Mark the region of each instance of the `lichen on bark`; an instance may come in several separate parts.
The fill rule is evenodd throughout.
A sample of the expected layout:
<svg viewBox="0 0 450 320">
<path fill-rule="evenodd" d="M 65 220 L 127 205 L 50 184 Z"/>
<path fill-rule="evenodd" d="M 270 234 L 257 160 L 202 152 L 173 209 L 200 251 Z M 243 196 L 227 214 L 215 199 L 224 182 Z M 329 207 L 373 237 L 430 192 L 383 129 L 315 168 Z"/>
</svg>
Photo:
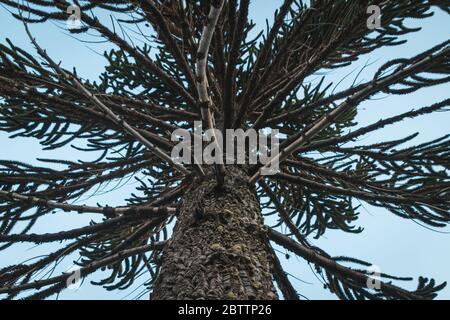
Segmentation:
<svg viewBox="0 0 450 320">
<path fill-rule="evenodd" d="M 224 185 L 219 190 L 215 176 L 199 181 L 194 181 L 184 197 L 171 240 L 163 252 L 161 271 L 155 281 L 151 298 L 156 299 L 256 299 L 260 300 L 277 299 L 272 276 L 273 256 L 263 224 L 263 220 L 255 189 L 247 183 L 248 175 L 240 168 L 229 168 Z"/>
</svg>

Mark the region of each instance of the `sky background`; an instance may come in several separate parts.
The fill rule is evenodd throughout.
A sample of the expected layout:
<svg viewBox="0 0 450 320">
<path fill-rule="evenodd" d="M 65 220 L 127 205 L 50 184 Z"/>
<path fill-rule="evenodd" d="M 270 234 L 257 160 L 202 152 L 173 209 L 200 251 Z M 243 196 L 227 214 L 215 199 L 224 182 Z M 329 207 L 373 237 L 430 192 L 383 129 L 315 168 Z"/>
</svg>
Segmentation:
<svg viewBox="0 0 450 320">
<path fill-rule="evenodd" d="M 357 257 L 381 267 L 382 272 L 417 278 L 423 276 L 433 277 L 439 282 L 450 281 L 450 229 L 429 230 L 411 221 L 401 219 L 383 209 L 364 204 L 357 225 L 364 227 L 363 233 L 357 235 L 329 230 L 319 241 L 312 241 L 333 256 L 343 255 Z M 337 89 L 343 89 L 351 85 L 358 71 L 367 64 L 371 64 L 359 75 L 358 82 L 370 79 L 377 67 L 392 58 L 409 57 L 450 38 L 449 16 L 438 10 L 434 17 L 424 20 L 409 20 L 409 26 L 414 27 L 419 25 L 423 28 L 421 32 L 406 36 L 408 43 L 400 47 L 386 48 L 364 56 L 349 67 L 329 73 L 327 81 L 337 83 L 344 79 Z M 76 66 L 78 72 L 83 78 L 96 79 L 103 70 L 106 60 L 99 54 L 110 47 L 106 44 L 85 44 L 70 36 L 61 26 L 48 21 L 44 24 L 32 25 L 30 30 L 55 61 L 61 60 L 64 67 Z M 450 84 L 445 84 L 416 92 L 407 96 L 392 96 L 382 95 L 359 106 L 357 120 L 360 125 L 369 124 L 383 118 L 428 105 L 449 98 Z M 404 137 L 419 131 L 421 136 L 413 140 L 414 144 L 431 140 L 449 133 L 450 112 L 434 114 L 403 122 L 363 137 L 357 144 L 373 143 Z M 7 134 L 0 132 L 0 159 L 16 160 L 32 164 L 38 164 L 37 157 L 76 160 L 96 159 L 96 154 L 83 154 L 68 147 L 52 151 L 43 151 L 36 140 L 23 138 L 9 139 Z M 308 264 L 292 255 L 289 260 L 284 259 L 284 250 L 281 250 L 280 257 L 297 291 L 309 299 L 335 299 L 334 295 L 327 291 L 313 273 Z M 65 290 L 60 294 L 59 299 L 128 299 L 137 297 L 142 290 L 141 284 L 146 280 L 144 275 L 136 281 L 133 287 L 127 290 L 110 292 L 86 282 L 77 290 Z M 39 221 L 32 231 L 36 233 L 53 232 L 83 226 L 91 219 L 98 220 L 98 216 L 59 212 Z M 6 38 L 12 39 L 15 45 L 34 53 L 21 23 L 14 19 L 4 7 L 0 7 L 0 41 L 4 44 Z M 25 260 L 48 252 L 56 247 L 54 244 L 37 246 L 24 244 L 0 252 L 0 267 Z M 124 205 L 124 201 L 137 185 L 132 179 L 128 184 L 112 192 L 108 192 L 113 186 L 108 187 L 92 197 L 78 199 L 77 204 L 107 204 L 111 206 Z M 281 0 L 266 1 L 254 0 L 251 6 L 251 16 L 260 28 L 264 28 L 266 19 L 271 20 L 275 9 L 279 7 Z M 446 287 L 440 294 L 440 299 L 450 299 L 450 287 Z M 73 265 L 69 258 L 61 264 L 60 269 L 67 270 Z M 413 290 L 417 282 L 403 285 Z M 101 275 L 97 273 L 87 280 L 97 279 Z M 310 81 L 315 81 L 320 77 L 311 77 Z"/>
</svg>

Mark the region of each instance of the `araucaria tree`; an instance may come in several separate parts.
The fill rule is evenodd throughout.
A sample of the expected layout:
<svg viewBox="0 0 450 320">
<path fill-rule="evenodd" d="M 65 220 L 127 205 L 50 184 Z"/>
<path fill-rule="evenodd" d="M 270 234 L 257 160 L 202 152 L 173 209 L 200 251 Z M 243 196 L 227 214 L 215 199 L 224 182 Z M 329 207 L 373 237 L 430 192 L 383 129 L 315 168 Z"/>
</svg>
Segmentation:
<svg viewBox="0 0 450 320">
<path fill-rule="evenodd" d="M 403 146 L 417 136 L 397 137 L 376 144 L 362 145 L 355 140 L 381 128 L 430 113 L 448 110 L 449 99 L 427 106 L 414 106 L 413 110 L 361 127 L 354 121 L 359 104 L 379 94 L 402 95 L 450 81 L 450 49 L 448 40 L 413 56 L 385 62 L 369 80 L 335 92 L 326 80 L 311 82 L 311 76 L 326 75 L 328 71 L 350 65 L 364 55 L 384 47 L 402 45 L 405 35 L 419 30 L 408 27 L 408 18 L 429 18 L 437 9 L 450 13 L 447 0 L 364 1 L 322 0 L 284 0 L 265 30 L 258 33 L 249 17 L 250 0 L 210 0 L 74 1 L 82 14 L 78 16 L 70 2 L 61 0 L 40 0 L 20 1 L 0 0 L 22 23 L 36 52 L 27 52 L 9 40 L 0 45 L 0 129 L 17 137 L 33 137 L 50 151 L 78 142 L 84 143 L 83 152 L 97 152 L 100 156 L 94 161 L 42 159 L 46 164 L 37 166 L 21 161 L 0 161 L 0 244 L 2 250 L 20 243 L 60 243 L 60 249 L 30 261 L 8 266 L 0 270 L 0 296 L 42 299 L 64 290 L 73 273 L 36 277 L 77 251 L 83 258 L 77 262 L 82 279 L 101 269 L 109 271 L 107 278 L 96 283 L 110 289 L 127 289 L 139 275 L 148 276 L 147 288 L 151 299 L 298 299 L 302 295 L 293 287 L 272 245 L 280 245 L 310 264 L 329 290 L 342 299 L 432 299 L 446 284 L 420 277 L 415 291 L 403 290 L 397 282 L 412 279 L 380 274 L 381 281 L 372 287 L 368 262 L 348 257 L 333 257 L 307 240 L 311 237 L 319 238 L 329 229 L 358 233 L 355 223 L 358 216 L 358 200 L 389 210 L 393 214 L 433 227 L 445 227 L 450 220 L 449 135 L 420 145 Z M 193 156 L 192 164 L 176 161 L 170 155 L 176 143 L 170 134 L 178 129 L 186 129 L 193 138 L 202 139 L 205 132 L 194 132 L 194 121 L 202 121 L 204 129 L 218 129 L 208 138 L 218 155 L 226 146 L 220 146 L 218 134 L 230 129 L 280 130 L 280 153 L 273 152 L 267 164 L 202 163 Z M 95 34 L 115 47 L 104 55 L 108 65 L 97 81 L 88 81 L 53 58 L 33 33 L 34 23 L 65 23 L 71 13 L 81 24 L 71 31 L 76 38 Z M 125 207 L 76 205 L 72 202 L 96 187 L 140 173 L 138 192 L 124 195 Z M 41 218 L 60 211 L 102 216 L 83 228 L 43 234 L 32 233 L 32 227 Z M 262 169 L 279 162 L 279 172 L 265 176 Z M 382 16 L 371 17 L 369 7 L 380 9 Z"/>
</svg>

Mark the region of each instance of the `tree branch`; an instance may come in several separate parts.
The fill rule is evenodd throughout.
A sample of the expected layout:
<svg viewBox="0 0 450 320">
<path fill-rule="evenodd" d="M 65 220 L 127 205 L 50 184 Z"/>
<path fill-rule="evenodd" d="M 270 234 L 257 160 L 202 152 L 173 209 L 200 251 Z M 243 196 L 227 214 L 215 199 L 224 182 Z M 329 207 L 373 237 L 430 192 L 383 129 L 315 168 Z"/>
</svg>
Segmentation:
<svg viewBox="0 0 450 320">
<path fill-rule="evenodd" d="M 303 246 L 286 236 L 272 229 L 269 229 L 269 237 L 272 241 L 312 263 L 324 268 L 328 271 L 346 278 L 350 278 L 362 286 L 367 286 L 368 281 L 371 281 L 371 278 L 364 274 L 355 270 L 342 266 L 332 259 L 319 254 L 313 250 Z M 381 282 L 381 292 L 400 298 L 415 300 L 421 300 L 422 297 L 398 287 L 385 282 Z"/>
<path fill-rule="evenodd" d="M 198 49 L 196 67 L 197 87 L 200 103 L 203 121 L 205 122 L 209 130 L 212 130 L 213 135 L 212 139 L 216 146 L 216 152 L 222 153 L 214 130 L 215 128 L 215 122 L 211 110 L 213 106 L 212 101 L 208 92 L 207 68 L 209 51 L 215 28 L 219 18 L 222 8 L 224 4 L 224 0 L 212 0 L 209 14 L 203 30 Z M 219 185 L 223 184 L 224 175 L 226 170 L 224 164 L 216 164 L 216 174 Z"/>
<path fill-rule="evenodd" d="M 55 233 L 39 234 L 20 234 L 0 235 L 0 242 L 32 242 L 37 244 L 72 239 L 85 235 L 93 234 L 107 230 L 113 227 L 123 226 L 126 223 L 136 221 L 149 219 L 149 218 L 153 219 L 153 224 L 158 224 L 162 222 L 167 218 L 167 214 L 159 213 L 159 216 L 155 216 L 155 212 L 142 212 L 142 213 L 131 215 L 126 215 L 106 220 L 100 223 L 74 229 L 67 231 L 63 231 Z"/>
<path fill-rule="evenodd" d="M 83 279 L 90 274 L 101 268 L 109 265 L 117 261 L 120 261 L 130 256 L 147 252 L 153 250 L 162 250 L 166 243 L 165 240 L 161 242 L 156 242 L 152 244 L 142 246 L 130 249 L 124 250 L 118 253 L 102 259 L 96 261 L 84 267 L 80 268 L 80 274 Z M 33 289 L 39 289 L 45 286 L 51 285 L 57 283 L 62 283 L 68 280 L 73 274 L 73 273 L 65 273 L 61 275 L 47 279 L 35 281 L 20 285 L 16 286 L 8 287 L 4 287 L 0 288 L 0 294 L 21 292 L 21 291 Z"/>
<path fill-rule="evenodd" d="M 73 205 L 44 199 L 33 196 L 28 196 L 6 191 L 0 190 L 0 197 L 31 204 L 38 206 L 44 206 L 53 209 L 61 209 L 64 211 L 75 211 L 79 213 L 99 213 L 109 217 L 124 215 L 139 214 L 154 214 L 157 216 L 161 214 L 177 214 L 177 208 L 165 207 L 155 207 L 147 206 L 125 207 L 97 207 L 82 205 Z"/>
<path fill-rule="evenodd" d="M 416 61 L 413 57 L 411 65 L 405 68 L 397 70 L 391 75 L 379 79 L 375 78 L 371 85 L 354 94 L 329 113 L 325 115 L 314 124 L 305 132 L 300 133 L 298 138 L 285 148 L 277 155 L 272 158 L 266 165 L 261 168 L 249 179 L 249 183 L 253 184 L 261 178 L 261 171 L 265 168 L 271 167 L 276 162 L 280 163 L 301 147 L 305 143 L 312 139 L 315 135 L 327 127 L 342 114 L 352 108 L 356 107 L 359 102 L 369 97 L 375 93 L 386 88 L 391 85 L 405 79 L 412 74 L 417 73 L 420 68 L 426 68 L 447 57 L 450 52 L 450 48 L 445 48 L 448 41 L 436 47 L 424 57 L 419 54 L 420 60 Z"/>
<path fill-rule="evenodd" d="M 40 55 L 48 62 L 53 69 L 65 79 L 71 81 L 79 91 L 95 105 L 105 113 L 107 117 L 117 125 L 123 127 L 126 131 L 140 142 L 159 158 L 166 161 L 173 167 L 182 173 L 188 175 L 190 172 L 183 166 L 174 162 L 171 157 L 165 154 L 164 152 L 149 141 L 139 132 L 118 116 L 105 105 L 84 86 L 83 86 L 73 74 L 63 70 L 59 65 L 54 62 L 38 44 L 31 34 L 26 22 L 24 24 L 27 34 Z"/>
<path fill-rule="evenodd" d="M 232 127 L 234 119 L 235 107 L 234 107 L 236 98 L 235 96 L 236 92 L 235 88 L 236 74 L 236 65 L 241 54 L 240 49 L 244 34 L 244 29 L 247 23 L 250 0 L 241 0 L 240 3 L 239 13 L 236 27 L 234 29 L 231 46 L 227 63 L 227 66 L 224 81 L 224 98 L 223 102 L 224 124 L 224 130 Z"/>
</svg>

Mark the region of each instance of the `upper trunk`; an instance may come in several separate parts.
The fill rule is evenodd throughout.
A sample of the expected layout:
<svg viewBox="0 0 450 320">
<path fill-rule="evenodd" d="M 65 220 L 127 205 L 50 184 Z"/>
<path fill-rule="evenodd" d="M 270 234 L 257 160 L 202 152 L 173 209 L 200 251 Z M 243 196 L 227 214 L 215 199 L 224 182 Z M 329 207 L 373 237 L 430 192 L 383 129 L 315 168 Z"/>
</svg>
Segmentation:
<svg viewBox="0 0 450 320">
<path fill-rule="evenodd" d="M 171 240 L 164 250 L 161 271 L 154 283 L 151 299 L 276 299 L 277 297 L 273 284 L 272 274 L 273 256 L 264 228 L 256 191 L 247 184 L 248 176 L 242 171 L 236 168 L 230 168 L 222 190 L 216 189 L 216 182 L 213 178 L 195 182 L 185 194 Z"/>
</svg>

